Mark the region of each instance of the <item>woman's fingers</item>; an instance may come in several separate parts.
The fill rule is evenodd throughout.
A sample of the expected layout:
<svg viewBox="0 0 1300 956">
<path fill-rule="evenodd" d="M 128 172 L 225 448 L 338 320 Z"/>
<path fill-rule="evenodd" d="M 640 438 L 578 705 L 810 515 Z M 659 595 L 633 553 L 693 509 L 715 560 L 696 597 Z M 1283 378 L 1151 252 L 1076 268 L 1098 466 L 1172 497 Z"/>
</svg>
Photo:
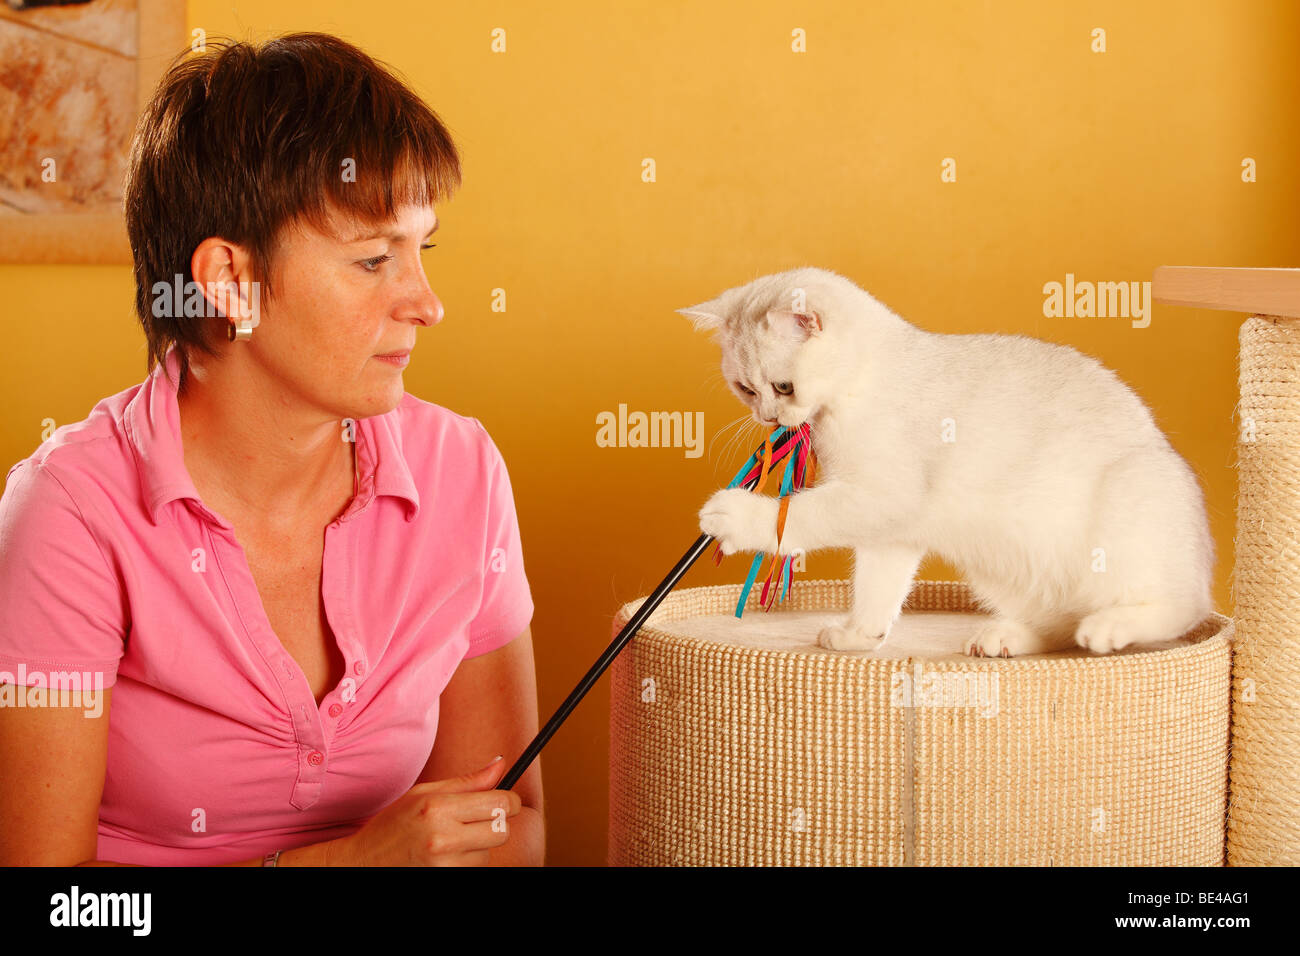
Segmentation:
<svg viewBox="0 0 1300 956">
<path fill-rule="evenodd" d="M 475 793 L 447 794 L 430 795 L 425 803 L 426 814 L 436 800 L 442 803 L 445 811 L 451 819 L 463 824 L 470 824 L 512 817 L 519 813 L 521 808 L 521 801 L 518 795 L 508 791 L 489 790 Z"/>
<path fill-rule="evenodd" d="M 515 792 L 492 789 L 493 785 L 500 780 L 506 769 L 504 760 L 496 760 L 476 771 L 456 777 L 415 786 L 413 790 L 425 796 L 424 811 L 428 812 L 434 799 L 445 800 L 453 819 L 466 823 L 493 819 L 496 813 L 504 809 L 506 816 L 513 816 L 520 812 L 522 804 L 520 797 Z"/>
<path fill-rule="evenodd" d="M 417 785 L 411 790 L 434 793 L 440 792 L 453 793 L 489 790 L 503 775 L 506 768 L 504 760 L 496 760 L 477 770 L 459 776 Z"/>
</svg>

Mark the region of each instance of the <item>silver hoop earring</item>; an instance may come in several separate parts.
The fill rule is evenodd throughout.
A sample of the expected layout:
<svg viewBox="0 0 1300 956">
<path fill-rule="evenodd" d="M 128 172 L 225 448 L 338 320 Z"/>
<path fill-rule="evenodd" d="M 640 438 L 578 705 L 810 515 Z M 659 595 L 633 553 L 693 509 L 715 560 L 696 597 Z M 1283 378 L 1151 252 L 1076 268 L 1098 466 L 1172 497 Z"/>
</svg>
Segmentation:
<svg viewBox="0 0 1300 956">
<path fill-rule="evenodd" d="M 246 342 L 250 340 L 253 332 L 252 319 L 242 319 L 237 324 L 232 321 L 228 323 L 227 332 L 229 341 L 241 341 Z"/>
</svg>

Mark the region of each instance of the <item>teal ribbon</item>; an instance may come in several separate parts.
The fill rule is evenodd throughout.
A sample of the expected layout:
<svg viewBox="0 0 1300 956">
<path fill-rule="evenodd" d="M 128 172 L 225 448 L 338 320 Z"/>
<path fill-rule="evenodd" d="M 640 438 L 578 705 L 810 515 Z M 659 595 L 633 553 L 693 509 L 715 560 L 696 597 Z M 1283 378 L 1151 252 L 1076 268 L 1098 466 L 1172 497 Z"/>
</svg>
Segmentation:
<svg viewBox="0 0 1300 956">
<path fill-rule="evenodd" d="M 743 618 L 743 609 L 765 557 L 765 553 L 760 552 L 755 555 L 740 594 L 735 613 L 736 618 Z M 782 498 L 791 492 L 796 462 L 799 456 L 797 449 L 792 449 L 787 459 L 780 486 L 779 494 Z M 762 452 L 760 448 L 741 469 L 728 487 L 737 487 L 756 462 L 762 462 Z M 778 601 L 783 602 L 790 580 L 791 556 L 787 556 L 783 562 L 780 578 L 781 588 Z M 775 445 L 786 429 L 783 425 L 771 436 L 770 440 Z"/>
</svg>

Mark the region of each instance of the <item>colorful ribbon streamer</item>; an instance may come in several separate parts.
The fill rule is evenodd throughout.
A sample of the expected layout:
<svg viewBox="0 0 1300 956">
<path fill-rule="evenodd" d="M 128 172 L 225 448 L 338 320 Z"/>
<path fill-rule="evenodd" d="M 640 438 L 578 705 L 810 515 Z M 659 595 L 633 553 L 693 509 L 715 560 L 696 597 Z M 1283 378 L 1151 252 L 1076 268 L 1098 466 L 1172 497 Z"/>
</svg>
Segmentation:
<svg viewBox="0 0 1300 956">
<path fill-rule="evenodd" d="M 786 464 L 779 487 L 780 502 L 777 525 L 777 554 L 773 554 L 758 603 L 769 612 L 777 601 L 783 602 L 791 579 L 793 555 L 784 555 L 778 576 L 780 595 L 773 585 L 773 574 L 775 570 L 788 509 L 790 494 L 811 484 L 815 477 L 817 462 L 811 443 L 810 426 L 805 422 L 788 435 L 786 426 L 779 427 L 750 458 L 727 487 L 738 487 L 758 477 L 758 481 L 752 491 L 760 494 L 774 465 L 786 458 Z M 739 598 L 735 616 L 741 619 L 744 607 L 765 555 L 760 552 L 755 555 Z M 714 563 L 720 566 L 723 556 L 719 543 L 715 548 Z"/>
</svg>

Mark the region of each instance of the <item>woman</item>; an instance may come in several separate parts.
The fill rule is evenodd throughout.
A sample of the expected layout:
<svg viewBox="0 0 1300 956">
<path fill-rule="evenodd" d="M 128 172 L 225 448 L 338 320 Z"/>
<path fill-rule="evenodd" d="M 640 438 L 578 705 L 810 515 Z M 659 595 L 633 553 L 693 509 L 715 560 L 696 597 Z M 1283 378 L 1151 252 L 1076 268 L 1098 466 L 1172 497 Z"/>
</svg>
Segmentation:
<svg viewBox="0 0 1300 956">
<path fill-rule="evenodd" d="M 544 852 L 540 767 L 535 763 L 510 793 L 492 788 L 538 729 L 530 624 L 533 610 L 508 474 L 499 451 L 479 422 L 405 394 L 401 375 L 420 328 L 438 323 L 444 313 L 422 270 L 421 249 L 438 224 L 433 206 L 460 184 L 459 156 L 442 122 L 408 88 L 355 47 L 323 34 L 297 34 L 264 44 L 219 44 L 173 65 L 139 122 L 130 158 L 124 202 L 150 373 L 145 382 L 100 402 L 84 422 L 63 427 L 9 473 L 0 507 L 0 684 L 0 747 L 0 865 L 104 863 L 168 865 L 541 864 Z M 73 693 L 69 674 L 103 686 L 102 701 Z"/>
</svg>

